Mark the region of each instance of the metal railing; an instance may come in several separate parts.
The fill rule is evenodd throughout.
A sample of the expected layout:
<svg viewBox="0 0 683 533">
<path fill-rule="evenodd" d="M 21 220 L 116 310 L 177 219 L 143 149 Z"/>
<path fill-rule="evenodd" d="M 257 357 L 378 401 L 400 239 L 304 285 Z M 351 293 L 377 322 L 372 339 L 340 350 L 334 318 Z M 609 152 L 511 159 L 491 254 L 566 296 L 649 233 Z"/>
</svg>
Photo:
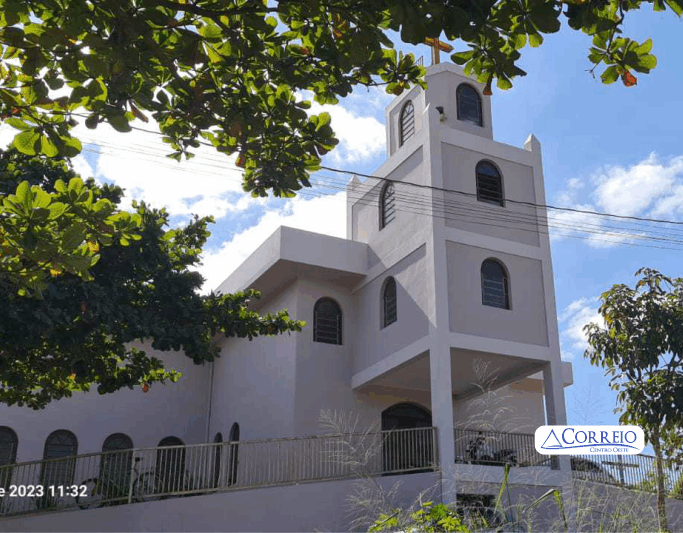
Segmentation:
<svg viewBox="0 0 683 533">
<path fill-rule="evenodd" d="M 55 459 L 22 463 L 0 467 L 0 479 L 9 497 L 0 498 L 0 515 L 8 515 L 68 509 L 84 509 L 247 488 L 388 474 L 419 472 L 438 469 L 435 428 L 410 429 L 367 433 L 161 447 L 88 454 Z"/>
<path fill-rule="evenodd" d="M 472 429 L 462 429 L 456 428 L 454 432 L 455 446 L 455 457 L 457 463 L 463 463 L 485 465 L 499 465 L 510 464 L 514 466 L 533 466 L 549 464 L 548 456 L 540 454 L 535 449 L 533 434 L 519 434 L 493 431 L 483 431 Z"/>
<path fill-rule="evenodd" d="M 640 455 L 577 455 L 571 457 L 572 476 L 576 479 L 592 481 L 652 492 L 656 492 L 656 460 L 654 456 L 638 454 Z M 664 485 L 669 497 L 683 498 L 683 471 L 664 462 Z"/>
<path fill-rule="evenodd" d="M 534 434 L 520 434 L 468 429 L 455 429 L 455 452 L 456 462 L 482 465 L 499 466 L 506 464 L 519 467 L 532 466 L 551 466 L 552 456 L 540 454 L 535 450 Z M 648 455 L 612 455 L 571 455 L 570 461 L 573 478 L 652 492 L 656 492 L 655 457 Z M 669 497 L 683 499 L 683 471 L 665 463 L 665 487 Z"/>
</svg>

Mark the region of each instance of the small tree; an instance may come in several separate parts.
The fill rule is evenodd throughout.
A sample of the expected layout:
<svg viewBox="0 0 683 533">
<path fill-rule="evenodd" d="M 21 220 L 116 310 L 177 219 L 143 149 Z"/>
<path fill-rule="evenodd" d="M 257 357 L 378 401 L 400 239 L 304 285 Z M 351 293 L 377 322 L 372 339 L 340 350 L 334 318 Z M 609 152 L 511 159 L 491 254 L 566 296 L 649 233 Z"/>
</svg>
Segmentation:
<svg viewBox="0 0 683 533">
<path fill-rule="evenodd" d="M 664 458 L 680 462 L 683 458 L 680 429 L 683 425 L 683 278 L 672 280 L 653 269 L 643 268 L 636 273 L 640 278 L 634 289 L 620 283 L 601 295 L 602 304 L 599 311 L 605 322 L 605 328 L 591 322 L 584 329 L 588 335 L 589 346 L 584 355 L 593 365 L 605 367 L 612 389 L 617 390 L 621 423 L 638 425 L 644 430 L 646 441 L 651 444 L 655 453 L 659 526 L 661 530 L 666 531 Z"/>
<path fill-rule="evenodd" d="M 11 207 L 18 203 L 26 216 L 0 214 L 1 227 L 17 226 L 10 239 L 0 231 L 0 402 L 43 409 L 50 401 L 71 396 L 74 391 L 87 391 L 94 385 L 101 394 L 139 385 L 145 390 L 152 383 L 178 379 L 179 373 L 164 368 L 163 362 L 130 344 L 143 339 L 156 351 L 182 351 L 197 364 L 213 361 L 220 351 L 215 336 L 250 338 L 301 330 L 303 323 L 291 319 L 286 310 L 262 315 L 248 307 L 259 294 L 254 290 L 232 294 L 199 294 L 204 279 L 193 268 L 199 263 L 201 251 L 209 235 L 207 228 L 210 218 L 195 218 L 183 227 L 168 229 L 168 212 L 135 203 L 131 214 L 118 208 L 123 194 L 120 188 L 82 180 L 63 162 L 26 156 L 15 151 L 0 152 L 0 200 Z M 24 249 L 36 254 L 35 261 L 3 261 L 5 250 L 14 238 Z M 82 250 L 90 269 L 87 278 L 61 265 L 69 265 L 69 252 Z M 52 238 L 57 241 L 54 250 L 66 250 L 64 257 L 46 267 L 41 249 L 50 247 Z M 29 280 L 40 280 L 42 291 L 31 296 L 16 291 Z M 108 239 L 89 235 L 89 226 L 75 219 L 87 220 L 96 231 L 104 232 Z M 90 211 L 105 211 L 113 223 L 109 226 Z M 96 249 L 98 259 L 93 265 L 85 250 Z M 37 272 L 35 279 L 21 276 L 32 268 Z M 116 225 L 134 219 L 135 224 Z M 37 275 L 47 268 L 47 277 Z"/>
</svg>

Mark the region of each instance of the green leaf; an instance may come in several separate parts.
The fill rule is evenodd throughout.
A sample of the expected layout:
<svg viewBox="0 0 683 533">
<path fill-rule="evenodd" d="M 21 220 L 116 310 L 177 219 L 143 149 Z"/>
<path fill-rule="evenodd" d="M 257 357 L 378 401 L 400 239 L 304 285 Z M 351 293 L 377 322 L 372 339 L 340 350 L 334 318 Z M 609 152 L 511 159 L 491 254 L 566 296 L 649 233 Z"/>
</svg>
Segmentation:
<svg viewBox="0 0 683 533">
<path fill-rule="evenodd" d="M 128 121 L 125 116 L 119 115 L 107 117 L 107 122 L 115 129 L 120 132 L 128 132 L 132 129 Z"/>
<path fill-rule="evenodd" d="M 22 153 L 29 155 L 35 155 L 39 152 L 41 136 L 39 132 L 32 128 L 16 135 L 13 141 L 13 146 Z"/>
<path fill-rule="evenodd" d="M 55 144 L 48 135 L 44 134 L 40 136 L 40 152 L 45 155 L 49 157 L 53 157 L 59 154 L 59 150 Z"/>
<path fill-rule="evenodd" d="M 619 75 L 618 68 L 616 65 L 612 65 L 605 70 L 601 75 L 601 80 L 602 78 L 603 83 L 608 84 L 614 83 L 618 79 Z"/>
</svg>

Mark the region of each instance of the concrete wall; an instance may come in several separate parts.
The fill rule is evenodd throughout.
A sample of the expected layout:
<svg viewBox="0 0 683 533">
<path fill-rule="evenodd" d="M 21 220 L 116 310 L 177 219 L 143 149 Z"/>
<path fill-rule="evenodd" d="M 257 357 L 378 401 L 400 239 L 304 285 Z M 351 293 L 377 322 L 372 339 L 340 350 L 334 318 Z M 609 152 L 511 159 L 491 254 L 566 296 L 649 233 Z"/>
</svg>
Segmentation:
<svg viewBox="0 0 683 533">
<path fill-rule="evenodd" d="M 352 355 L 353 363 L 353 374 L 361 371 L 394 352 L 411 344 L 429 333 L 429 324 L 427 318 L 427 296 L 425 246 L 423 245 L 365 285 L 354 294 L 354 303 L 357 310 L 357 326 L 356 330 L 358 341 Z M 386 327 L 382 327 L 382 293 L 386 279 L 391 276 L 395 278 L 397 286 L 397 321 Z"/>
<path fill-rule="evenodd" d="M 403 226 L 411 226 L 417 224 L 426 225 L 430 219 L 421 213 L 427 213 L 428 200 L 423 191 L 414 191 L 410 188 L 399 184 L 395 185 L 396 203 L 396 216 L 392 223 L 380 230 L 380 221 L 379 208 L 380 196 L 385 182 L 369 178 L 365 183 L 359 186 L 356 192 L 351 192 L 352 206 L 349 214 L 352 218 L 352 234 L 355 241 L 377 244 L 384 241 L 389 230 L 399 224 Z M 410 145 L 405 147 L 406 152 L 406 159 L 387 175 L 387 179 L 409 183 L 428 184 L 429 178 L 425 171 L 422 146 L 417 146 Z M 415 151 L 408 152 L 409 148 Z"/>
<path fill-rule="evenodd" d="M 0 521 L 0 530 L 8 531 L 97 532 L 136 531 L 177 531 L 190 532 L 213 531 L 251 531 L 274 532 L 307 531 L 347 531 L 355 511 L 346 502 L 346 498 L 356 490 L 358 480 L 344 480 L 229 492 L 90 510 L 83 510 L 4 519 Z M 386 493 L 395 483 L 400 482 L 397 495 L 392 501 L 397 506 L 409 506 L 421 491 L 432 491 L 438 480 L 438 474 L 426 473 L 377 478 Z"/>
<path fill-rule="evenodd" d="M 37 411 L 23 407 L 0 405 L 0 425 L 10 426 L 17 434 L 19 440 L 17 458 L 18 462 L 42 459 L 45 440 L 52 431 L 65 428 L 77 436 L 79 454 L 101 451 L 104 440 L 113 433 L 124 433 L 131 438 L 135 447 L 145 447 L 156 446 L 161 439 L 167 436 L 177 436 L 187 444 L 204 443 L 206 427 L 206 410 L 208 398 L 209 365 L 195 365 L 192 360 L 177 352 L 158 352 L 145 345 L 135 345 L 165 362 L 167 368 L 173 368 L 185 374 L 176 384 L 154 384 L 146 394 L 139 388 L 121 390 L 111 394 L 101 395 L 94 390 L 87 393 L 74 393 L 73 397 L 50 403 L 46 409 Z"/>
<path fill-rule="evenodd" d="M 448 278 L 450 331 L 537 345 L 548 346 L 548 333 L 541 261 L 500 252 L 494 253 L 487 249 L 451 242 L 446 243 Z M 488 258 L 498 259 L 507 268 L 511 310 L 501 309 L 483 305 L 481 294 L 481 265 Z"/>
<path fill-rule="evenodd" d="M 446 226 L 534 246 L 539 246 L 539 238 L 535 216 L 535 208 L 509 202 L 504 207 L 476 201 L 476 165 L 481 161 L 489 161 L 496 165 L 501 173 L 504 199 L 523 202 L 536 203 L 533 169 L 534 168 L 480 152 L 442 143 L 442 163 L 445 188 L 464 192 L 474 196 L 456 195 L 450 194 L 447 199 L 449 212 L 445 221 Z"/>
<path fill-rule="evenodd" d="M 306 334 L 291 333 L 272 337 L 258 337 L 250 341 L 246 339 L 227 339 L 221 348 L 221 357 L 215 361 L 210 440 L 218 431 L 222 432 L 224 439 L 228 438 L 229 430 L 234 422 L 240 423 L 240 440 L 294 436 L 294 410 L 296 347 L 298 337 Z M 312 324 L 312 317 L 301 317 L 296 314 L 298 302 L 297 286 L 294 282 L 259 311 L 265 313 L 289 308 L 290 315 Z"/>
</svg>

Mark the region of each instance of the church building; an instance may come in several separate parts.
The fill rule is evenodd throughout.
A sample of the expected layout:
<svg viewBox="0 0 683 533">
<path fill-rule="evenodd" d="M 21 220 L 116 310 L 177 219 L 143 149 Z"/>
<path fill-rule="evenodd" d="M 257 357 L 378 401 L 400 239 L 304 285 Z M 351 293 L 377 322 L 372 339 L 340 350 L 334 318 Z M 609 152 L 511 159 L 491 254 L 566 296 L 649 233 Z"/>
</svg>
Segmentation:
<svg viewBox="0 0 683 533">
<path fill-rule="evenodd" d="M 541 145 L 532 134 L 520 148 L 494 141 L 490 98 L 454 64 L 434 64 L 426 70 L 427 91 L 417 86 L 398 96 L 386 109 L 386 162 L 370 176 L 352 178 L 347 187 L 347 236 L 343 239 L 281 226 L 218 287 L 223 294 L 253 288 L 263 292 L 255 307 L 262 313 L 288 309 L 291 317 L 307 322 L 302 332 L 254 339 L 222 339 L 220 359 L 200 367 L 180 353 L 158 353 L 141 341 L 141 347 L 184 374 L 178 383 L 99 396 L 94 392 L 55 402 L 42 411 L 0 405 L 0 465 L 16 464 L 12 474 L 0 475 L 0 483 L 17 483 L 19 465 L 34 461 L 21 479 L 74 485 L 94 478 L 89 497 L 114 495 L 109 457 L 119 457 L 120 503 L 140 503 L 87 508 L 88 498 L 64 497 L 59 505 L 78 511 L 41 513 L 39 498 L 0 511 L 10 530 L 282 530 L 343 529 L 348 522 L 343 503 L 358 472 L 347 465 L 330 465 L 330 421 L 344 421 L 346 433 L 379 436 L 379 450 L 366 466 L 385 485 L 402 478 L 405 499 L 429 488 L 444 501 L 454 501 L 464 494 L 496 494 L 505 463 L 511 464 L 514 482 L 540 494 L 569 480 L 569 458 L 553 460 L 534 451 L 533 432 L 542 424 L 566 424 L 564 387 L 572 383 L 571 364 L 561 362 L 552 265 L 546 215 Z M 144 494 L 196 495 L 189 498 L 146 498 Z"/>
</svg>

